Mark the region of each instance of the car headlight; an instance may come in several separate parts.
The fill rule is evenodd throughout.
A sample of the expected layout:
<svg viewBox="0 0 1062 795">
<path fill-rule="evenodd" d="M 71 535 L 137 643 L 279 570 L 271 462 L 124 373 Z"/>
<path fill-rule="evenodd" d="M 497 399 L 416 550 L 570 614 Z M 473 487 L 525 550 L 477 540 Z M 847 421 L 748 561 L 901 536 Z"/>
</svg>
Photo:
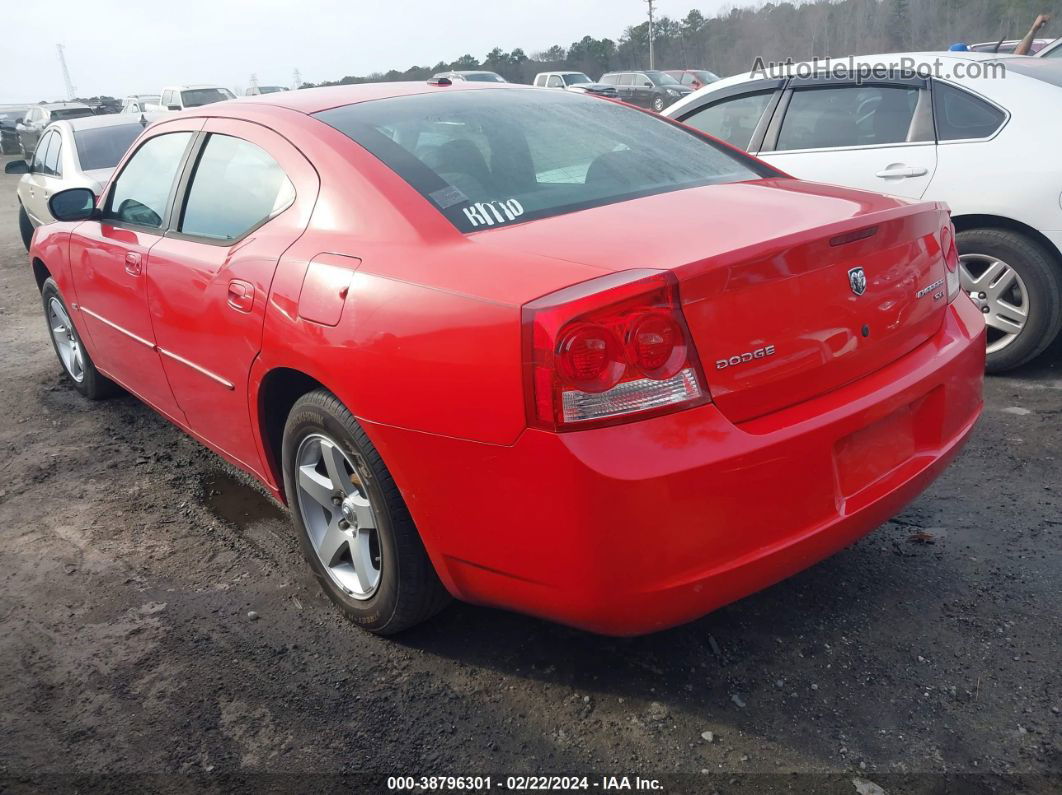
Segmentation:
<svg viewBox="0 0 1062 795">
<path fill-rule="evenodd" d="M 669 88 L 666 91 L 668 95 L 677 97 L 681 93 L 677 90 Z"/>
</svg>

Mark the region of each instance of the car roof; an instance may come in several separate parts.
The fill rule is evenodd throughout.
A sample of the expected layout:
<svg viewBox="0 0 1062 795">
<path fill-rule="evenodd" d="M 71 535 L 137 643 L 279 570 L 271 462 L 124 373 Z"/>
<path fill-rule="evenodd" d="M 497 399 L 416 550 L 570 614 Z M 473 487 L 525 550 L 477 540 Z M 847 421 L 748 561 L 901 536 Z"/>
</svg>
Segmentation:
<svg viewBox="0 0 1062 795">
<path fill-rule="evenodd" d="M 434 86 L 425 81 L 407 82 L 386 82 L 312 88 L 240 98 L 239 105 L 258 104 L 277 106 L 308 114 L 356 103 L 405 96 L 443 92 L 497 90 L 534 90 L 531 86 L 509 83 L 457 83 L 447 86 Z M 221 106 L 236 107 L 234 103 L 217 103 L 205 107 L 214 108 Z"/>
<path fill-rule="evenodd" d="M 90 109 L 88 105 L 80 102 L 59 102 L 55 103 L 42 103 L 35 106 L 48 110 L 75 109 Z"/>
<path fill-rule="evenodd" d="M 62 126 L 74 131 L 103 128 L 125 124 L 138 123 L 140 117 L 133 114 L 107 114 L 107 115 L 58 120 L 49 125 L 57 127 Z M 148 113 L 142 114 L 148 122 L 161 118 L 173 116 L 172 114 L 162 113 Z"/>
<path fill-rule="evenodd" d="M 210 88 L 225 88 L 224 86 L 214 83 L 199 83 L 197 84 L 183 84 L 166 86 L 161 90 L 184 90 Z"/>
</svg>

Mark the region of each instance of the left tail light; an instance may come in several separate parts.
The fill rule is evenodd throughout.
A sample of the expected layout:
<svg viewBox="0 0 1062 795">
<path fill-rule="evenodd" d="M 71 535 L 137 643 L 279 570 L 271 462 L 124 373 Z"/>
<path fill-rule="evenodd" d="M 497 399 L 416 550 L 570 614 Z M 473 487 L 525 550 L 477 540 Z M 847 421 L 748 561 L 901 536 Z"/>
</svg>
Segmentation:
<svg viewBox="0 0 1062 795">
<path fill-rule="evenodd" d="M 667 271 L 636 270 L 616 273 L 566 288 L 524 305 L 522 318 L 527 412 L 529 425 L 555 432 L 617 424 L 684 409 L 710 400 L 695 348 L 680 307 L 677 278 Z"/>
<path fill-rule="evenodd" d="M 942 229 L 940 235 L 941 246 L 946 268 L 946 280 L 948 303 L 954 301 L 961 289 L 959 270 L 959 256 L 956 243 L 954 226 L 950 223 Z"/>
</svg>

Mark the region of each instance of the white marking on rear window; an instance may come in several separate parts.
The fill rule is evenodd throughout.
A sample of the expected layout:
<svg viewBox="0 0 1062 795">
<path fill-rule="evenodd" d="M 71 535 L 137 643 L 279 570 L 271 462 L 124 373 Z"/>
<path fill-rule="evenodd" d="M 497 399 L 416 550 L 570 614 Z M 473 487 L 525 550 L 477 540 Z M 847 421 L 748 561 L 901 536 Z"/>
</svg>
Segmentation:
<svg viewBox="0 0 1062 795">
<path fill-rule="evenodd" d="M 462 209 L 473 228 L 481 226 L 492 226 L 512 222 L 524 214 L 525 210 L 520 202 L 514 198 L 509 199 L 486 202 L 478 202 Z"/>
</svg>

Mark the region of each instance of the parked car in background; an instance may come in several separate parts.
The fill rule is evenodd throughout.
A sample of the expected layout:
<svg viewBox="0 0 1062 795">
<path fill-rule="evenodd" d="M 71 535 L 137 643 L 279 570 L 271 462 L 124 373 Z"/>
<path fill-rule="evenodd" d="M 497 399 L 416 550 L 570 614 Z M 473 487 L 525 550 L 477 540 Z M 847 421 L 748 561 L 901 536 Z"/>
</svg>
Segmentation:
<svg viewBox="0 0 1062 795">
<path fill-rule="evenodd" d="M 74 102 L 52 103 L 34 105 L 29 108 L 22 120 L 16 123 L 16 130 L 18 138 L 20 151 L 24 158 L 28 160 L 33 152 L 45 128 L 55 120 L 80 118 L 94 115 L 93 110 L 86 104 Z"/>
<path fill-rule="evenodd" d="M 614 86 L 594 82 L 583 72 L 544 72 L 536 75 L 532 85 L 539 87 L 558 88 L 616 98 L 619 94 Z"/>
<path fill-rule="evenodd" d="M 1019 39 L 988 42 L 983 42 L 969 45 L 969 51 L 990 53 L 1007 54 L 1012 54 L 1022 40 Z M 1050 38 L 1038 38 L 1033 40 L 1031 45 L 1029 55 L 1035 55 L 1055 40 Z"/>
<path fill-rule="evenodd" d="M 674 78 L 660 71 L 645 70 L 639 71 L 606 73 L 599 81 L 603 84 L 614 86 L 617 90 L 619 99 L 629 103 L 660 112 L 670 105 L 691 93 L 692 89 L 682 85 Z"/>
<path fill-rule="evenodd" d="M 507 82 L 502 76 L 492 71 L 473 70 L 471 71 L 452 71 L 436 73 L 431 79 L 447 78 L 454 82 L 474 82 L 505 83 Z"/>
<path fill-rule="evenodd" d="M 0 106 L 0 154 L 17 154 L 21 152 L 17 129 L 17 124 L 27 113 L 29 106 Z"/>
<path fill-rule="evenodd" d="M 961 292 L 947 207 L 797 181 L 698 132 L 624 105 L 570 92 L 468 82 L 449 85 L 390 83 L 312 89 L 215 106 L 158 122 L 142 135 L 100 196 L 79 188 L 52 195 L 52 211 L 62 222 L 36 230 L 30 258 L 56 353 L 73 386 L 92 399 L 118 383 L 257 479 L 290 506 L 302 551 L 324 591 L 358 627 L 391 634 L 435 614 L 448 596 L 527 612 L 606 634 L 644 634 L 689 620 L 803 569 L 874 529 L 925 489 L 960 449 L 981 411 L 985 326 L 980 312 Z"/>
<path fill-rule="evenodd" d="M 264 85 L 259 85 L 257 86 L 252 86 L 246 89 L 245 96 L 256 96 L 287 91 L 289 90 L 286 86 Z"/>
<path fill-rule="evenodd" d="M 208 84 L 190 84 L 190 85 L 166 87 L 162 90 L 160 104 L 162 110 L 178 111 L 194 107 L 198 107 L 222 101 L 235 99 L 233 92 L 224 87 Z"/>
<path fill-rule="evenodd" d="M 135 114 L 139 114 L 153 112 L 157 112 L 161 110 L 161 95 L 151 94 L 139 94 L 126 96 L 120 113 Z"/>
<path fill-rule="evenodd" d="M 995 373 L 1017 367 L 1044 351 L 1062 329 L 1062 148 L 1046 144 L 1051 129 L 1062 129 L 1062 62 L 1021 56 L 951 52 L 944 54 L 892 54 L 857 58 L 856 64 L 888 64 L 908 56 L 916 66 L 929 70 L 938 58 L 950 74 L 974 72 L 970 65 L 997 60 L 1006 70 L 1006 80 L 989 70 L 978 78 L 926 79 L 903 73 L 887 79 L 845 81 L 826 73 L 809 79 L 750 79 L 746 74 L 718 81 L 669 109 L 666 115 L 747 150 L 795 177 L 905 196 L 948 202 L 957 229 L 963 288 L 981 302 L 988 325 L 988 368 Z"/>
<path fill-rule="evenodd" d="M 6 172 L 10 174 L 24 173 L 17 187 L 20 235 L 28 251 L 34 228 L 55 221 L 48 206 L 51 196 L 62 190 L 77 187 L 87 188 L 98 194 L 106 183 L 115 166 L 145 126 L 141 121 L 121 114 L 85 117 L 53 122 L 44 132 L 30 162 L 16 160 L 7 165 Z M 160 116 L 153 114 L 145 117 L 145 122 Z"/>
<path fill-rule="evenodd" d="M 684 86 L 688 87 L 692 90 L 697 90 L 721 79 L 711 71 L 700 69 L 684 69 L 682 70 L 663 70 L 664 73 L 672 77 Z"/>
</svg>

